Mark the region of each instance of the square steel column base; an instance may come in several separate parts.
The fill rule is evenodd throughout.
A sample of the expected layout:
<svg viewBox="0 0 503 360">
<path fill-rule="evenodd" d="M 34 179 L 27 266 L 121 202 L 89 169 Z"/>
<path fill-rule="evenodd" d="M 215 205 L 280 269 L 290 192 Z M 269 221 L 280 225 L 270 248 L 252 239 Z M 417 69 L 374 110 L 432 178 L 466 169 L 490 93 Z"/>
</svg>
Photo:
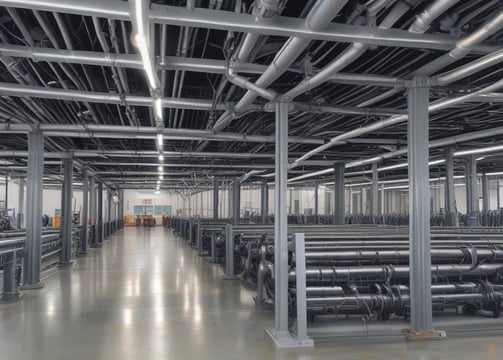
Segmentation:
<svg viewBox="0 0 503 360">
<path fill-rule="evenodd" d="M 406 335 L 408 340 L 438 340 L 447 339 L 447 333 L 444 331 L 439 330 L 423 331 L 412 331 L 409 329 L 404 329 L 404 331 L 403 331 Z"/>
<path fill-rule="evenodd" d="M 0 303 L 14 303 L 20 301 L 24 296 L 24 294 L 20 294 L 19 292 L 15 292 L 15 293 L 4 294 L 0 294 Z"/>
<path fill-rule="evenodd" d="M 73 261 L 64 262 L 60 261 L 60 263 L 59 261 L 57 265 L 58 267 L 59 268 L 64 268 L 69 267 L 73 265 Z"/>
<path fill-rule="evenodd" d="M 265 341 L 271 344 L 276 349 L 301 348 L 314 347 L 314 341 L 311 339 L 298 340 L 292 337 L 288 331 L 282 331 L 280 332 L 275 329 L 265 329 Z"/>
<path fill-rule="evenodd" d="M 39 282 L 35 284 L 28 284 L 20 285 L 18 288 L 21 290 L 35 290 L 43 288 L 45 285 L 44 283 L 40 282 Z"/>
</svg>

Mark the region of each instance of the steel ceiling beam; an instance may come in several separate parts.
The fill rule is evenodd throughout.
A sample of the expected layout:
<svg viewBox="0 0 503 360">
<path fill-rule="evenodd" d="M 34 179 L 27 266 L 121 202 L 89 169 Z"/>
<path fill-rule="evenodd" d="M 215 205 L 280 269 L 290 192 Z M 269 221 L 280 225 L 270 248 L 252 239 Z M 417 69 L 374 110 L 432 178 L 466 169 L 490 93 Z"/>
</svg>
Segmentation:
<svg viewBox="0 0 503 360">
<path fill-rule="evenodd" d="M 450 51 L 456 44 L 457 38 L 445 35 L 415 34 L 407 31 L 395 29 L 382 29 L 375 27 L 332 23 L 322 31 L 315 31 L 307 27 L 302 19 L 279 16 L 269 22 L 257 22 L 254 15 L 226 11 L 198 8 L 188 9 L 184 7 L 168 6 L 156 4 L 151 4 L 149 18 L 152 23 L 252 33 L 272 36 L 297 37 L 309 39 L 351 43 L 358 42 L 372 45 L 442 50 Z M 130 10 L 127 2 L 115 0 L 88 0 L 84 2 L 79 0 L 0 0 L 0 5 L 8 7 L 100 17 L 112 19 L 130 21 Z M 475 52 L 487 53 L 497 50 L 497 46 L 482 44 L 474 48 Z"/>
<path fill-rule="evenodd" d="M 89 136 L 97 138 L 116 138 L 155 139 L 159 131 L 154 127 L 141 127 L 106 125 L 87 125 L 41 124 L 36 127 L 45 134 L 43 136 L 54 137 L 76 137 L 89 138 Z M 209 130 L 179 129 L 163 129 L 164 139 L 173 140 L 199 140 L 224 141 L 271 143 L 275 142 L 274 135 L 268 136 L 243 134 L 223 132 L 213 132 Z M 0 133 L 28 133 L 34 130 L 30 125 L 24 124 L 5 124 L 0 124 Z M 289 137 L 288 141 L 291 143 L 306 144 L 322 144 L 326 142 L 320 138 L 298 137 Z"/>
</svg>

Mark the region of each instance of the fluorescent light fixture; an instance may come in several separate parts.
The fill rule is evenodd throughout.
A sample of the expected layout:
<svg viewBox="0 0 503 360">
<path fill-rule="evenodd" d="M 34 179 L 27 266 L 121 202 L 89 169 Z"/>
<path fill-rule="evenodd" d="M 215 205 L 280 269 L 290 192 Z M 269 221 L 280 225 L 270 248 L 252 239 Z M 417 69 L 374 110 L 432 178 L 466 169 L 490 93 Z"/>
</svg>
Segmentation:
<svg viewBox="0 0 503 360">
<path fill-rule="evenodd" d="M 161 153 L 158 158 L 159 158 L 160 161 L 163 161 L 164 159 L 164 155 Z"/>
<path fill-rule="evenodd" d="M 163 171 L 163 167 L 161 166 L 159 166 L 158 169 L 161 173 Z"/>
<path fill-rule="evenodd" d="M 378 168 L 378 171 L 386 171 L 400 168 L 407 167 L 408 165 L 408 163 L 399 163 L 401 164 L 390 165 L 390 166 Z"/>
<path fill-rule="evenodd" d="M 154 193 L 154 194 L 159 195 L 160 193 L 159 189 L 160 191 L 160 189 L 161 188 L 157 187 L 155 192 Z"/>
<path fill-rule="evenodd" d="M 158 121 L 162 121 L 163 117 L 163 115 L 162 100 L 159 98 L 155 98 L 154 101 L 154 107 L 155 115 Z"/>
<path fill-rule="evenodd" d="M 165 177 L 161 174 L 159 176 L 160 181 L 161 180 Z"/>
<path fill-rule="evenodd" d="M 157 180 L 157 184 L 160 184 L 162 182 L 159 180 Z"/>
<path fill-rule="evenodd" d="M 436 165 L 440 164 L 445 163 L 445 159 L 440 159 L 432 161 L 431 161 L 427 164 L 430 166 Z"/>
<path fill-rule="evenodd" d="M 454 153 L 454 156 L 462 156 L 466 155 L 479 154 L 495 152 L 503 150 L 503 145 L 496 145 L 498 146 L 494 146 L 482 148 L 473 149 L 460 151 Z"/>
<path fill-rule="evenodd" d="M 159 147 L 163 147 L 163 134 L 157 134 L 157 142 Z"/>
<path fill-rule="evenodd" d="M 475 161 L 480 161 L 485 159 L 485 157 L 483 156 L 475 159 L 477 160 Z"/>
<path fill-rule="evenodd" d="M 147 76 L 148 81 L 151 89 L 157 89 L 159 85 L 154 69 L 147 42 L 147 34 L 145 33 L 146 25 L 144 22 L 145 15 L 143 9 L 144 11 L 144 5 L 143 0 L 135 0 L 135 18 L 138 32 L 135 38 L 142 60 Z"/>
<path fill-rule="evenodd" d="M 490 173 L 486 173 L 486 176 L 499 176 L 503 175 L 503 172 L 494 172 Z"/>
</svg>

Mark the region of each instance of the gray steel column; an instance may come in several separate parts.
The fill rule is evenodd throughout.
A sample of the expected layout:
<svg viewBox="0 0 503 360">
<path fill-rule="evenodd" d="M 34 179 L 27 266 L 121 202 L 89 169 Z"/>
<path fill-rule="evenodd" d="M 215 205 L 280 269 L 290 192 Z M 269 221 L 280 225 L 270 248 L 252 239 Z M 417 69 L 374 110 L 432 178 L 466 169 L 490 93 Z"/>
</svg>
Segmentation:
<svg viewBox="0 0 503 360">
<path fill-rule="evenodd" d="M 288 103 L 284 102 L 276 102 L 276 111 L 275 176 L 275 215 L 274 219 L 275 231 L 274 243 L 275 247 L 275 329 L 279 336 L 290 334 L 288 332 L 288 236 L 287 213 L 287 189 L 288 167 Z"/>
<path fill-rule="evenodd" d="M 239 224 L 240 220 L 240 181 L 238 177 L 235 177 L 233 181 L 232 188 L 232 220 L 234 225 L 235 225 Z"/>
<path fill-rule="evenodd" d="M 381 215 L 387 214 L 386 213 L 386 199 L 385 195 L 384 184 L 382 184 L 381 187 L 381 204 L 380 211 Z"/>
<path fill-rule="evenodd" d="M 501 206 L 500 201 L 500 182 L 499 178 L 496 182 L 497 186 L 497 210 L 499 210 Z"/>
<path fill-rule="evenodd" d="M 27 186 L 27 206 L 26 229 L 26 238 L 24 264 L 23 274 L 24 278 L 24 288 L 39 288 L 43 286 L 40 282 L 41 266 L 41 243 L 42 215 L 43 187 L 44 137 L 41 132 L 33 132 L 28 134 L 28 163 Z"/>
<path fill-rule="evenodd" d="M 19 181 L 18 202 L 17 224 L 17 228 L 19 229 L 23 228 L 24 224 L 25 202 L 25 190 L 26 180 L 22 177 Z"/>
<path fill-rule="evenodd" d="M 9 173 L 7 172 L 5 176 L 5 209 L 8 209 L 8 201 L 9 183 Z"/>
<path fill-rule="evenodd" d="M 474 154 L 466 158 L 465 169 L 466 190 L 467 200 L 467 204 L 468 226 L 475 227 L 479 225 L 478 216 L 479 209 L 478 202 L 477 176 L 476 167 L 476 158 Z"/>
<path fill-rule="evenodd" d="M 482 193 L 483 203 L 482 210 L 484 211 L 488 211 L 490 207 L 489 188 L 489 180 L 488 176 L 484 173 L 481 180 L 482 184 Z"/>
<path fill-rule="evenodd" d="M 107 238 L 110 236 L 111 232 L 111 226 L 112 206 L 112 195 L 110 189 L 108 189 L 107 192 L 107 225 L 106 223 L 107 229 Z"/>
<path fill-rule="evenodd" d="M 71 263 L 72 253 L 72 229 L 73 211 L 72 207 L 73 189 L 73 160 L 70 156 L 63 159 L 64 175 L 62 194 L 61 229 L 61 241 L 62 241 L 60 257 L 60 263 L 63 265 Z"/>
<path fill-rule="evenodd" d="M 90 175 L 89 180 L 89 218 L 88 222 L 90 226 L 90 238 L 91 248 L 96 246 L 95 230 L 96 218 L 96 196 L 95 177 Z"/>
<path fill-rule="evenodd" d="M 264 224 L 268 223 L 268 204 L 269 200 L 268 191 L 268 186 L 267 181 L 263 181 L 261 185 L 261 212 L 262 224 Z"/>
<path fill-rule="evenodd" d="M 445 149 L 444 154 L 446 161 L 446 175 L 445 186 L 444 190 L 445 200 L 446 226 L 458 226 L 456 207 L 455 209 L 455 199 L 454 176 L 454 160 L 453 158 L 454 148 L 450 147 Z"/>
<path fill-rule="evenodd" d="M 86 254 L 88 250 L 88 202 L 89 198 L 88 189 L 88 175 L 86 166 L 84 167 L 82 176 L 83 188 L 82 193 L 83 191 L 83 201 L 81 213 L 81 219 L 82 235 L 81 239 L 80 244 L 79 254 Z"/>
<path fill-rule="evenodd" d="M 334 164 L 334 182 L 335 180 L 334 189 L 334 225 L 343 225 L 345 222 L 345 195 L 344 176 L 344 172 L 345 166 L 343 162 L 338 162 Z"/>
<path fill-rule="evenodd" d="M 97 223 L 96 227 L 97 227 L 95 238 L 96 238 L 96 243 L 100 246 L 103 242 L 103 183 L 100 181 L 98 184 L 98 190 L 97 211 Z"/>
<path fill-rule="evenodd" d="M 318 184 L 315 185 L 314 194 L 314 210 L 315 220 L 315 224 L 318 224 L 319 222 L 319 188 Z"/>
<path fill-rule="evenodd" d="M 428 111 L 429 97 L 429 79 L 425 77 L 414 77 L 408 90 L 408 110 L 409 114 L 408 121 L 408 155 L 410 188 L 409 193 L 409 205 L 410 223 L 409 227 L 410 247 L 410 287 L 411 323 L 410 330 L 416 332 L 432 331 L 433 327 L 432 320 L 431 275 L 430 223 L 430 198 L 428 153 L 429 129 L 429 115 Z"/>
<path fill-rule="evenodd" d="M 378 200 L 378 170 L 377 163 L 373 163 L 375 164 L 372 164 L 372 175 L 371 196 L 371 202 L 370 215 L 375 216 L 379 215 Z"/>
<path fill-rule="evenodd" d="M 218 219 L 219 217 L 219 183 L 217 178 L 214 178 L 213 198 L 213 217 L 214 219 Z"/>
</svg>

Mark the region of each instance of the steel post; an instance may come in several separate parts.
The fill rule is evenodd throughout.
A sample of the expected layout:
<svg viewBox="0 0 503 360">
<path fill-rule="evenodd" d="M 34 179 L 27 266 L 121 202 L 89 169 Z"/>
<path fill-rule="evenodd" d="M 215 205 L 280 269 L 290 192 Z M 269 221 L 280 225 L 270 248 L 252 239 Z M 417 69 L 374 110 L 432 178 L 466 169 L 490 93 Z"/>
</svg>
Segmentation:
<svg viewBox="0 0 503 360">
<path fill-rule="evenodd" d="M 296 297 L 297 319 L 297 341 L 301 342 L 305 346 L 314 346 L 314 341 L 307 336 L 307 305 L 306 300 L 307 296 L 306 285 L 306 270 L 305 247 L 305 239 L 303 233 L 295 233 L 295 248 L 296 270 Z"/>
<path fill-rule="evenodd" d="M 28 134 L 28 146 L 29 150 L 28 159 L 27 190 L 27 205 L 26 230 L 26 239 L 24 265 L 23 273 L 24 277 L 24 288 L 39 288 L 43 286 L 40 282 L 41 266 L 41 241 L 42 219 L 43 183 L 43 175 L 44 169 L 43 165 L 44 157 L 44 135 L 40 132 L 32 132 Z"/>
<path fill-rule="evenodd" d="M 428 163 L 429 119 L 428 107 L 429 99 L 429 79 L 425 77 L 415 77 L 408 89 L 408 110 L 409 114 L 408 127 L 408 139 L 409 187 L 409 206 L 410 222 L 409 226 L 410 248 L 410 297 L 411 307 L 410 311 L 411 319 L 410 328 L 412 332 L 427 332 L 433 329 L 432 317 L 431 278 L 430 220 L 430 206 L 429 167 Z"/>
<path fill-rule="evenodd" d="M 218 219 L 219 217 L 219 182 L 217 178 L 214 178 L 213 183 L 213 217 L 214 219 Z"/>
<path fill-rule="evenodd" d="M 19 229 L 23 228 L 24 224 L 25 204 L 25 192 L 26 180 L 22 177 L 19 181 L 18 202 L 17 223 L 17 228 Z"/>
<path fill-rule="evenodd" d="M 73 190 L 73 159 L 70 157 L 63 159 L 64 176 L 62 195 L 61 230 L 61 242 L 62 240 L 60 258 L 60 264 L 65 265 L 71 263 L 72 253 L 72 234 L 73 212 L 72 204 Z"/>
<path fill-rule="evenodd" d="M 8 171 L 5 175 L 5 208 L 7 211 L 8 207 L 8 202 L 9 184 L 9 175 Z"/>
<path fill-rule="evenodd" d="M 235 279 L 234 256 L 234 244 L 233 224 L 227 224 L 225 230 L 225 251 L 226 255 L 225 272 L 225 277 L 228 279 Z"/>
<path fill-rule="evenodd" d="M 96 227 L 96 196 L 95 177 L 90 175 L 89 180 L 89 218 L 88 222 L 90 226 L 89 225 L 90 247 L 96 247 L 95 229 Z"/>
<path fill-rule="evenodd" d="M 482 184 L 482 193 L 483 203 L 482 210 L 484 211 L 488 211 L 490 207 L 489 188 L 489 180 L 488 176 L 484 173 L 481 180 Z"/>
<path fill-rule="evenodd" d="M 232 220 L 234 225 L 235 225 L 239 224 L 240 220 L 240 181 L 238 177 L 237 177 L 233 179 L 232 192 Z"/>
<path fill-rule="evenodd" d="M 372 164 L 372 175 L 371 196 L 371 210 L 370 212 L 372 216 L 375 216 L 379 214 L 378 201 L 378 172 L 377 163 L 373 163 L 375 164 Z"/>
<path fill-rule="evenodd" d="M 479 211 L 477 182 L 476 159 L 475 155 L 471 155 L 466 158 L 465 167 L 466 192 L 467 200 L 467 204 L 468 226 L 475 227 L 479 225 L 478 214 Z"/>
<path fill-rule="evenodd" d="M 106 234 L 107 238 L 110 236 L 111 232 L 111 223 L 112 209 L 111 211 L 112 205 L 112 195 L 110 189 L 108 189 L 107 192 L 107 222 L 106 226 L 107 228 Z"/>
<path fill-rule="evenodd" d="M 345 195 L 344 176 L 344 172 L 345 166 L 343 162 L 338 162 L 334 164 L 334 182 L 335 180 L 334 189 L 334 225 L 343 225 L 345 222 Z"/>
<path fill-rule="evenodd" d="M 89 198 L 88 189 L 88 177 L 87 168 L 84 166 L 82 176 L 83 188 L 82 193 L 83 191 L 83 200 L 81 212 L 81 219 L 82 235 L 80 243 L 79 254 L 83 255 L 87 254 L 88 248 L 88 202 Z"/>
<path fill-rule="evenodd" d="M 268 192 L 269 192 L 267 181 L 263 181 L 261 184 L 261 212 L 260 212 L 262 220 L 262 224 L 267 224 L 268 222 L 268 210 L 269 196 Z"/>
<path fill-rule="evenodd" d="M 445 226 L 457 226 L 458 224 L 457 213 L 455 203 L 454 175 L 454 161 L 453 157 L 454 149 L 455 148 L 449 147 L 445 149 L 444 154 L 446 161 L 446 170 L 444 194 L 445 196 L 445 211 L 446 217 Z"/>
<path fill-rule="evenodd" d="M 288 243 L 287 206 L 288 151 L 288 102 L 276 102 L 276 117 L 275 122 L 276 128 L 275 139 L 275 206 L 274 229 L 275 266 L 274 267 L 275 301 L 275 324 L 274 329 L 266 329 L 266 336 L 274 343 L 276 347 L 287 347 L 296 345 L 296 340 L 291 337 L 288 327 L 288 275 L 289 271 L 288 264 Z"/>
<path fill-rule="evenodd" d="M 98 183 L 98 187 L 97 216 L 97 226 L 95 238 L 96 238 L 96 243 L 100 246 L 103 242 L 103 183 L 101 181 Z"/>
<path fill-rule="evenodd" d="M 318 224 L 319 222 L 319 188 L 318 184 L 316 184 L 314 190 L 314 208 L 315 224 Z"/>
<path fill-rule="evenodd" d="M 11 252 L 3 255 L 4 259 L 5 259 L 3 267 L 3 279 L 2 292 L 0 295 L 0 302 L 5 303 L 15 302 L 20 300 L 21 296 L 17 289 L 15 276 L 16 270 L 16 251 Z"/>
</svg>

